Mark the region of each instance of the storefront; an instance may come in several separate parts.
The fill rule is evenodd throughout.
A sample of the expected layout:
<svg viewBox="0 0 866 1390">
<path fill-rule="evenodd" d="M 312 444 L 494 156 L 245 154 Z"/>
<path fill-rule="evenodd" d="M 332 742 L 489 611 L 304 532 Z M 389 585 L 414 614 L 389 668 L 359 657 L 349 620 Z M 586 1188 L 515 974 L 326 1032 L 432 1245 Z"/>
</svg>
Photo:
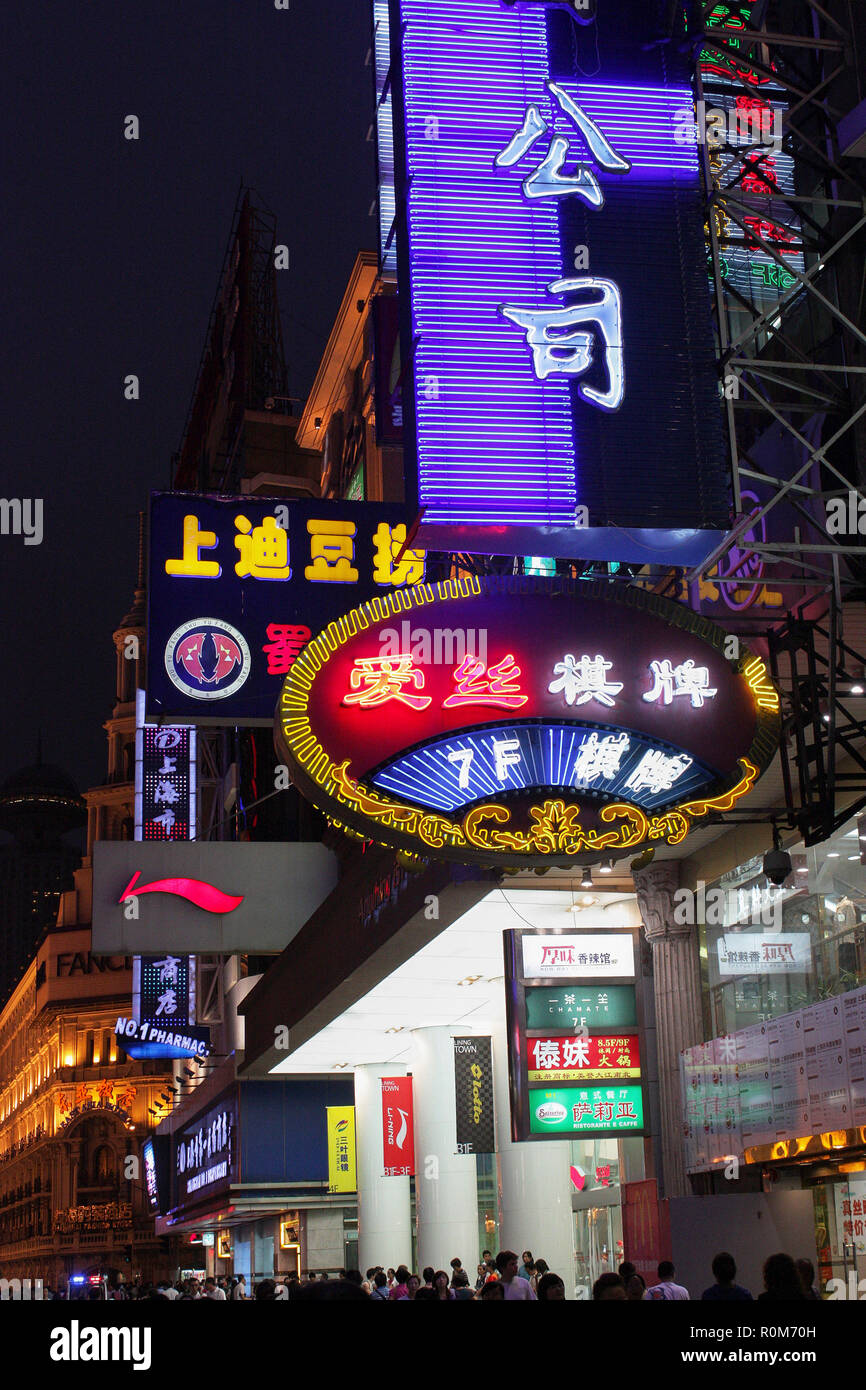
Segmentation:
<svg viewBox="0 0 866 1390">
<path fill-rule="evenodd" d="M 857 1281 L 866 1275 L 866 986 L 866 821 L 854 817 L 819 847 L 791 844 L 792 872 L 779 888 L 768 887 L 757 858 L 707 884 L 700 938 L 706 1042 L 689 1049 L 682 1056 L 686 1163 L 695 1191 L 715 1193 L 809 1191 L 812 1195 L 820 1282 L 825 1291 L 831 1280 Z"/>
</svg>

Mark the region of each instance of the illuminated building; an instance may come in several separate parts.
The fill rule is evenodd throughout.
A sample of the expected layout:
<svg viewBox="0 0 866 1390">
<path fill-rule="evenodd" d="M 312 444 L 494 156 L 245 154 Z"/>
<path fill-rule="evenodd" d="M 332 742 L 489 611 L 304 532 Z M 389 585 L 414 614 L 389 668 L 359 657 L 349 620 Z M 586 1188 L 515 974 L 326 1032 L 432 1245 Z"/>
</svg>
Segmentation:
<svg viewBox="0 0 866 1390">
<path fill-rule="evenodd" d="M 84 823 L 84 805 L 73 782 L 60 768 L 42 763 L 41 755 L 35 765 L 22 769 L 7 779 L 0 790 L 0 828 L 13 834 L 13 842 L 0 846 L 0 919 L 4 925 L 0 938 L 0 1004 L 6 1001 L 28 961 L 43 930 L 55 921 L 61 893 L 71 885 L 73 872 L 81 857 L 78 849 L 63 840 L 70 831 Z"/>
<path fill-rule="evenodd" d="M 108 774 L 104 785 L 85 794 L 89 812 L 88 855 L 74 872 L 74 886 L 61 893 L 58 908 L 0 1014 L 0 1268 L 6 1277 L 38 1277 L 53 1288 L 67 1284 L 71 1275 L 96 1272 L 126 1279 L 174 1276 L 177 1262 L 169 1242 L 157 1239 L 141 1176 L 141 1143 L 171 1103 L 166 1087 L 170 1069 L 164 1061 L 131 1062 L 116 1043 L 114 1029 L 118 1014 L 128 1014 L 133 981 L 131 957 L 91 954 L 91 851 L 94 838 L 132 838 L 135 690 L 145 643 L 141 546 L 136 602 L 114 635 L 117 673 L 116 702 L 108 722 Z M 64 792 L 63 810 L 80 805 L 68 790 Z"/>
</svg>

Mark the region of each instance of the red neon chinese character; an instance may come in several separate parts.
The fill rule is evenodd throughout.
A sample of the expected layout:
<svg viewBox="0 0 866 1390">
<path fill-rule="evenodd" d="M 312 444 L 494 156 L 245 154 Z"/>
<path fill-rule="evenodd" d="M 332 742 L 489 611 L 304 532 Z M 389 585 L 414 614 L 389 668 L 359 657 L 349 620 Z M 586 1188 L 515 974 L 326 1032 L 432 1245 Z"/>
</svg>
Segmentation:
<svg viewBox="0 0 866 1390">
<path fill-rule="evenodd" d="M 414 668 L 412 655 L 398 655 L 391 657 L 385 657 L 356 659 L 350 677 L 351 694 L 347 693 L 342 700 L 344 705 L 357 705 L 362 708 L 376 707 L 393 700 L 403 703 L 416 711 L 428 707 L 432 697 L 414 695 L 404 690 L 403 686 L 408 684 L 416 689 L 423 689 L 425 684 L 424 673 Z"/>
<path fill-rule="evenodd" d="M 268 657 L 268 675 L 285 675 L 311 636 L 311 629 L 304 625 L 280 624 L 269 624 L 266 630 L 269 641 L 261 649 Z"/>
<path fill-rule="evenodd" d="M 788 229 L 769 220 L 754 215 L 743 217 L 743 224 L 751 230 L 755 237 L 759 236 L 766 242 L 780 244 L 793 244 L 795 239 Z"/>
<path fill-rule="evenodd" d="M 779 192 L 775 176 L 775 159 L 771 156 L 758 156 L 748 156 L 747 161 L 748 167 L 742 176 L 742 187 L 744 191 L 755 194 L 768 195 Z"/>
<path fill-rule="evenodd" d="M 519 686 L 513 683 L 521 676 L 521 668 L 515 663 L 513 655 L 509 653 L 498 663 L 487 668 L 482 660 L 470 654 L 463 659 L 452 676 L 458 688 L 443 701 L 443 708 L 470 704 L 483 705 L 493 705 L 505 708 L 519 708 L 527 702 L 528 697 L 520 693 Z"/>
</svg>

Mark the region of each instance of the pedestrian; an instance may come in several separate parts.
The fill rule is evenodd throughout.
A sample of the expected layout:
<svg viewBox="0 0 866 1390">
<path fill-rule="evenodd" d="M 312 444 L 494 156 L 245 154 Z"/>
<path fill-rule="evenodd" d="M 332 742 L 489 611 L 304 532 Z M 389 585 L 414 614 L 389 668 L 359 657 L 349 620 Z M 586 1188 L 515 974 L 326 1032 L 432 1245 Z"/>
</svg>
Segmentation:
<svg viewBox="0 0 866 1390">
<path fill-rule="evenodd" d="M 473 1301 L 475 1297 L 475 1293 L 470 1284 L 469 1277 L 465 1271 L 462 1269 L 455 1271 L 452 1281 L 453 1296 L 458 1301 Z"/>
<path fill-rule="evenodd" d="M 628 1301 L 645 1301 L 647 1296 L 645 1279 L 639 1273 L 635 1272 L 625 1281 L 626 1293 Z"/>
<path fill-rule="evenodd" d="M 769 1257 L 764 1264 L 763 1271 L 765 1290 L 758 1297 L 758 1301 L 806 1301 L 806 1297 L 797 1268 L 792 1257 L 782 1252 Z"/>
<path fill-rule="evenodd" d="M 433 1280 L 433 1288 L 439 1301 L 444 1301 L 453 1300 L 454 1294 L 449 1287 L 449 1275 L 444 1271 L 440 1270 L 435 1273 Z"/>
<path fill-rule="evenodd" d="M 721 1252 L 713 1259 L 711 1268 L 716 1282 L 702 1294 L 701 1301 L 753 1301 L 750 1291 L 735 1283 L 736 1267 L 733 1257 L 728 1252 Z"/>
<path fill-rule="evenodd" d="M 450 1267 L 452 1272 L 451 1277 L 452 1287 L 453 1285 L 454 1278 L 458 1271 L 462 1271 L 462 1261 L 456 1257 L 450 1260 Z"/>
<path fill-rule="evenodd" d="M 272 1277 L 259 1282 L 255 1289 L 255 1299 L 258 1301 L 275 1301 L 276 1295 L 276 1285 Z"/>
<path fill-rule="evenodd" d="M 528 1278 L 519 1278 L 519 1259 L 515 1252 L 506 1250 L 499 1252 L 496 1258 L 496 1266 L 504 1287 L 504 1294 L 506 1301 L 536 1301 L 536 1295 L 529 1283 Z"/>
<path fill-rule="evenodd" d="M 542 1277 L 549 1272 L 549 1267 L 546 1261 L 542 1259 L 539 1259 L 534 1262 L 533 1271 L 530 1281 L 531 1286 L 537 1293 L 538 1289 L 538 1285 Z"/>
<path fill-rule="evenodd" d="M 407 1284 L 407 1288 L 410 1301 L 414 1300 L 421 1286 L 421 1282 L 420 1278 L 416 1273 L 411 1274 Z"/>
<path fill-rule="evenodd" d="M 505 1285 L 499 1279 L 494 1280 L 490 1280 L 483 1286 L 478 1295 L 479 1301 L 502 1301 L 506 1298 Z"/>
<path fill-rule="evenodd" d="M 546 1272 L 539 1277 L 536 1291 L 538 1301 L 564 1301 L 566 1297 L 564 1282 L 556 1273 Z"/>
<path fill-rule="evenodd" d="M 433 1286 L 434 1274 L 435 1272 L 432 1266 L 424 1267 L 423 1274 L 424 1288 L 432 1288 Z"/>
<path fill-rule="evenodd" d="M 531 1280 L 534 1269 L 534 1265 L 532 1253 L 528 1250 L 523 1252 L 521 1258 L 522 1262 L 522 1266 L 518 1271 L 518 1276 L 528 1281 Z"/>
<path fill-rule="evenodd" d="M 373 1288 L 370 1296 L 375 1301 L 389 1301 L 389 1294 L 387 1276 L 383 1269 L 379 1268 L 373 1275 Z"/>
<path fill-rule="evenodd" d="M 622 1280 L 618 1274 L 611 1272 L 601 1274 L 592 1287 L 592 1301 L 626 1301 L 627 1295 L 625 1287 Z"/>
<path fill-rule="evenodd" d="M 409 1296 L 408 1291 L 408 1281 L 411 1273 L 405 1265 L 400 1265 L 395 1272 L 394 1282 L 390 1289 L 389 1296 L 391 1300 L 398 1301 L 403 1301 L 408 1300 Z"/>
<path fill-rule="evenodd" d="M 483 1262 L 477 1264 L 477 1275 L 475 1284 L 476 1292 L 483 1287 L 489 1276 L 489 1272 Z"/>
<path fill-rule="evenodd" d="M 205 1287 L 205 1296 L 211 1300 L 220 1301 L 226 1301 L 226 1295 L 223 1289 L 219 1287 L 214 1277 L 210 1277 L 206 1280 Z"/>
<path fill-rule="evenodd" d="M 821 1301 L 815 1285 L 815 1270 L 811 1260 L 806 1258 L 796 1259 L 796 1265 L 806 1299 L 810 1301 Z"/>
<path fill-rule="evenodd" d="M 657 1273 L 659 1282 L 647 1290 L 648 1298 L 653 1301 L 688 1301 L 690 1297 L 688 1291 L 685 1287 L 674 1282 L 675 1268 L 671 1261 L 661 1261 L 658 1266 Z"/>
<path fill-rule="evenodd" d="M 245 1276 L 241 1274 L 231 1293 L 231 1297 L 232 1301 L 242 1301 L 248 1298 L 246 1287 Z"/>
</svg>

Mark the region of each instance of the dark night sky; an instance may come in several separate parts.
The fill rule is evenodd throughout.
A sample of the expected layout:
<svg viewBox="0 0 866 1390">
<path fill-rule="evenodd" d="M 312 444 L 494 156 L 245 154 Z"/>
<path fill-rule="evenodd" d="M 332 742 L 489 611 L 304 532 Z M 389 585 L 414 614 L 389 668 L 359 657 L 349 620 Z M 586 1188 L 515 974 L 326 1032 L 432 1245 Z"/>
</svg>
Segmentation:
<svg viewBox="0 0 866 1390">
<path fill-rule="evenodd" d="M 0 535 L 0 604 L 3 663 L 0 780 L 35 757 L 37 728 L 42 725 L 44 759 L 66 766 L 82 787 L 104 780 L 105 738 L 102 726 L 113 701 L 114 666 L 111 633 L 130 605 L 134 583 L 138 512 L 151 488 L 167 486 L 171 452 L 178 447 L 241 179 L 276 214 L 278 240 L 290 246 L 291 269 L 277 275 L 292 395 L 308 392 L 357 250 L 376 245 L 374 146 L 366 140 L 372 113 L 369 0 L 292 0 L 288 13 L 264 0 L 75 0 L 70 4 L 16 5 L 5 12 L 2 87 L 5 116 L 0 169 L 4 191 L 2 370 L 4 436 L 0 459 L 0 497 L 44 498 L 44 541 L 25 547 L 22 537 Z M 141 400 L 125 402 L 122 379 L 129 372 L 141 377 Z M 125 141 L 122 122 L 130 112 L 141 119 L 141 140 Z"/>
</svg>

